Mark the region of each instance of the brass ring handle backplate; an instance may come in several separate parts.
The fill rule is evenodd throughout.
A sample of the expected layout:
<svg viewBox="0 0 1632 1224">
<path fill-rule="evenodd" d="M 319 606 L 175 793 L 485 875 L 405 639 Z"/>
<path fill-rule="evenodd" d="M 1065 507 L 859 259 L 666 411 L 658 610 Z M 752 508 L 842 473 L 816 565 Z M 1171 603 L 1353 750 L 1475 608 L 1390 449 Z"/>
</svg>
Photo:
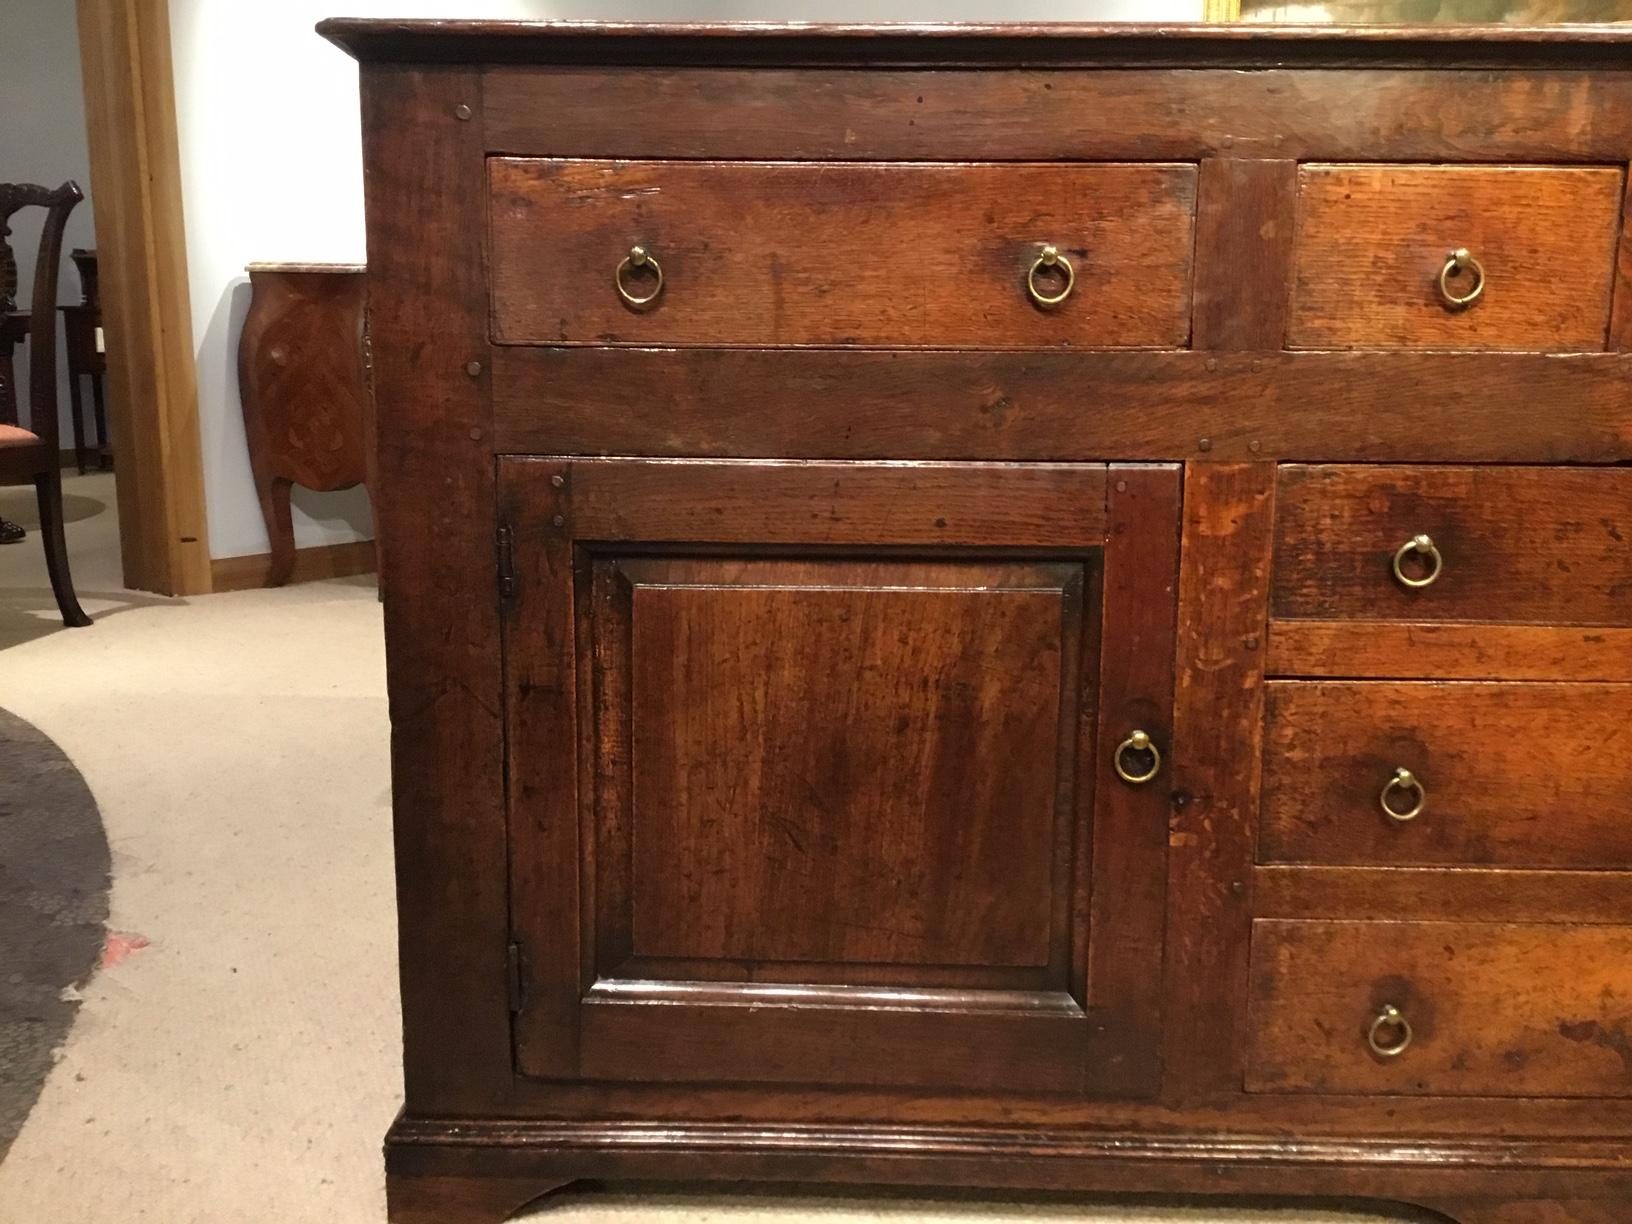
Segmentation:
<svg viewBox="0 0 1632 1224">
<path fill-rule="evenodd" d="M 1064 301 L 1072 292 L 1075 278 L 1073 266 L 1067 257 L 1060 253 L 1055 245 L 1045 245 L 1037 258 L 1032 264 L 1027 275 L 1027 288 L 1030 295 L 1037 304 L 1047 307 L 1055 306 Z M 1047 294 L 1038 286 L 1037 273 L 1044 268 L 1057 268 L 1063 272 L 1065 279 L 1064 287 L 1056 294 Z"/>
<path fill-rule="evenodd" d="M 1410 1023 L 1395 1004 L 1386 1004 L 1372 1022 L 1367 1034 L 1367 1044 L 1374 1053 L 1385 1060 L 1402 1056 L 1414 1041 L 1414 1031 Z"/>
<path fill-rule="evenodd" d="M 1113 755 L 1113 765 L 1118 776 L 1124 781 L 1133 785 L 1140 785 L 1150 782 L 1159 774 L 1162 764 L 1162 755 L 1147 732 L 1136 729 L 1118 745 Z M 1125 755 L 1131 751 L 1148 753 L 1151 759 L 1148 769 L 1138 773 L 1130 770 L 1125 763 Z"/>
<path fill-rule="evenodd" d="M 1397 768 L 1382 790 L 1379 801 L 1384 814 L 1399 823 L 1408 823 L 1420 816 L 1426 805 L 1426 792 L 1424 786 L 1412 771 L 1402 766 Z M 1415 796 L 1410 807 L 1402 809 L 1395 806 L 1391 799 L 1397 793 L 1401 796 Z"/>
<path fill-rule="evenodd" d="M 1465 309 L 1479 299 L 1485 289 L 1486 277 L 1483 265 L 1465 248 L 1457 248 L 1449 253 L 1438 277 L 1438 289 L 1445 304 L 1453 309 Z M 1466 293 L 1458 294 L 1451 288 L 1451 277 L 1463 273 L 1471 273 L 1474 285 Z"/>
<path fill-rule="evenodd" d="M 628 255 L 617 265 L 614 275 L 614 282 L 618 292 L 625 302 L 637 309 L 649 305 L 661 294 L 664 284 L 664 276 L 658 260 L 644 246 L 634 245 Z M 649 293 L 642 295 L 632 293 L 626 283 L 626 274 L 632 269 L 646 269 L 654 275 L 655 281 Z"/>
<path fill-rule="evenodd" d="M 1396 580 L 1406 587 L 1412 589 L 1426 588 L 1439 579 L 1444 567 L 1443 557 L 1431 537 L 1425 534 L 1418 534 L 1405 542 L 1395 552 L 1392 562 L 1392 570 Z M 1407 575 L 1403 567 L 1406 557 L 1416 554 L 1426 558 L 1429 564 L 1429 572 L 1421 578 L 1413 578 Z"/>
</svg>

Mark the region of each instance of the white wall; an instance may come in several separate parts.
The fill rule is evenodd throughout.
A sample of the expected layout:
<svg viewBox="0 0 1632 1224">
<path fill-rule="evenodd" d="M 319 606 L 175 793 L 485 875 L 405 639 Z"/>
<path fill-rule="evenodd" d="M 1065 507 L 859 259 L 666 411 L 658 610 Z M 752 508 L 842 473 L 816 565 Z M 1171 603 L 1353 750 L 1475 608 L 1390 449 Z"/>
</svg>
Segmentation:
<svg viewBox="0 0 1632 1224">
<path fill-rule="evenodd" d="M 79 277 L 67 254 L 74 247 L 95 247 L 75 8 L 69 0 L 0 0 L 0 182 L 31 182 L 54 187 L 71 178 L 86 190 L 86 198 L 71 215 L 64 239 L 58 291 L 60 304 L 81 301 Z M 29 309 L 43 210 L 31 207 L 16 215 L 11 243 L 20 267 L 19 304 Z M 58 346 L 60 446 L 72 446 L 66 368 L 60 325 Z M 17 349 L 16 371 L 19 405 L 23 421 L 27 421 L 28 360 L 26 343 Z"/>
<path fill-rule="evenodd" d="M 185 219 L 198 369 L 204 468 L 212 557 L 264 553 L 268 545 L 250 473 L 236 382 L 236 346 L 249 296 L 243 265 L 253 261 L 364 262 L 365 256 L 356 65 L 312 31 L 324 16 L 547 18 L 551 17 L 662 20 L 1199 20 L 1202 0 L 496 0 L 170 0 Z M 296 542 L 303 547 L 361 538 L 370 533 L 367 499 L 361 490 L 325 495 L 295 492 Z M 42 10 L 65 0 L 27 0 Z"/>
</svg>

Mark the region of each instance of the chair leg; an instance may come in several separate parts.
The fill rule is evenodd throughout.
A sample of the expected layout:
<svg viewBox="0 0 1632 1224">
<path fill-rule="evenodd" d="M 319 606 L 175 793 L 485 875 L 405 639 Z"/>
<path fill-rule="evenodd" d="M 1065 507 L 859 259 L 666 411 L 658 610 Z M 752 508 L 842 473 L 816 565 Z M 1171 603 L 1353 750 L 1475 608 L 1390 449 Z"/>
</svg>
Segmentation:
<svg viewBox="0 0 1632 1224">
<path fill-rule="evenodd" d="M 73 588 L 66 547 L 60 470 L 54 469 L 35 477 L 42 538 L 51 584 L 65 627 L 88 627 L 93 623 L 80 606 Z"/>
</svg>

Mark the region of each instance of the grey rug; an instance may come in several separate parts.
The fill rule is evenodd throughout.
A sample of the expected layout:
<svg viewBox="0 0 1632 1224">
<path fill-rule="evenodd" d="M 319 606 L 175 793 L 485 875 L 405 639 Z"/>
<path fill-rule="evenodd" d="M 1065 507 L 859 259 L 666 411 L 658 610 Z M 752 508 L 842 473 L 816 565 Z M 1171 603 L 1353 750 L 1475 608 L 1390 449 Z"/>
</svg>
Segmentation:
<svg viewBox="0 0 1632 1224">
<path fill-rule="evenodd" d="M 104 943 L 110 868 L 109 848 L 95 802 L 79 771 L 53 742 L 24 721 L 0 709 L 0 1161 L 5 1156 L 39 1094 L 57 1051 L 69 1033 L 78 1005 L 72 988 L 83 983 L 96 968 Z"/>
</svg>

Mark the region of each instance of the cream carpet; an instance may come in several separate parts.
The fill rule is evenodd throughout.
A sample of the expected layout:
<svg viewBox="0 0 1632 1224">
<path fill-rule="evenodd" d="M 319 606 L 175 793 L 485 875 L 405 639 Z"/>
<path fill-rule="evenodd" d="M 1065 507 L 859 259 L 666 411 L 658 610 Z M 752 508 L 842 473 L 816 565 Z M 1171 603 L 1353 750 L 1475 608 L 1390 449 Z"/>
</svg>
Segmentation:
<svg viewBox="0 0 1632 1224">
<path fill-rule="evenodd" d="M 385 1219 L 379 1142 L 400 1101 L 385 704 L 379 605 L 369 578 L 173 601 L 121 590 L 110 475 L 69 478 L 70 549 L 81 599 L 97 624 L 86 630 L 60 630 L 36 539 L 0 549 L 0 704 L 53 738 L 81 770 L 102 812 L 113 862 L 108 948 L 37 1104 L 0 1169 L 0 1220 L 7 1224 L 263 1224 L 374 1224 Z M 1300 1210 L 1139 1207 L 958 1197 L 935 1199 L 737 1195 L 664 1188 L 651 1195 L 571 1194 L 537 1215 L 560 1224 L 717 1224 L 1038 1221 L 1159 1224 L 1374 1224 L 1389 1216 Z M 0 514 L 34 526 L 31 490 L 0 488 Z"/>
</svg>

